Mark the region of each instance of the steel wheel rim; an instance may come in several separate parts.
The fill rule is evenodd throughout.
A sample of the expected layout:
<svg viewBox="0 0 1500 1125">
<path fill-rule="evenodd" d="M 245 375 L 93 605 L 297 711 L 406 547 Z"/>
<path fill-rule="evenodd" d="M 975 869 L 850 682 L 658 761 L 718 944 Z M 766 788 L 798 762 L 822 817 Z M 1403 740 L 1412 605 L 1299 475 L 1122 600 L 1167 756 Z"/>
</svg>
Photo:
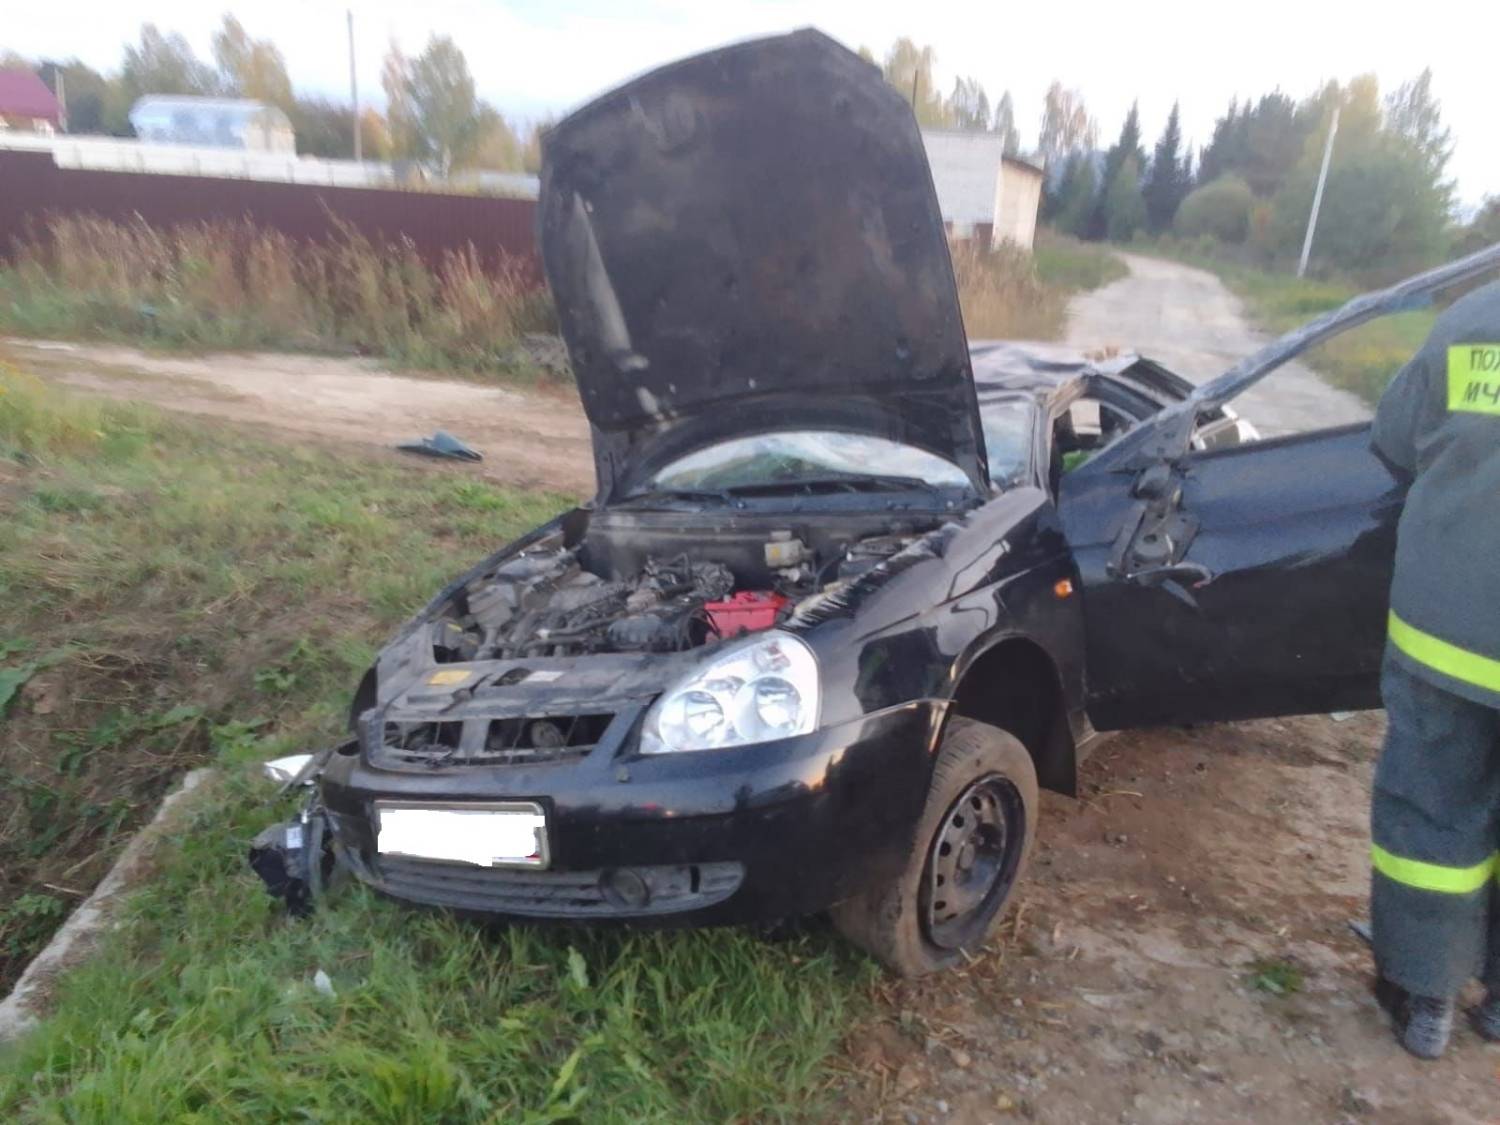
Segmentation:
<svg viewBox="0 0 1500 1125">
<path fill-rule="evenodd" d="M 922 893 L 922 918 L 928 939 L 941 948 L 956 949 L 978 940 L 1013 885 L 1024 845 L 1026 827 L 1024 805 L 1014 783 L 994 772 L 970 783 L 949 807 L 930 845 Z"/>
</svg>

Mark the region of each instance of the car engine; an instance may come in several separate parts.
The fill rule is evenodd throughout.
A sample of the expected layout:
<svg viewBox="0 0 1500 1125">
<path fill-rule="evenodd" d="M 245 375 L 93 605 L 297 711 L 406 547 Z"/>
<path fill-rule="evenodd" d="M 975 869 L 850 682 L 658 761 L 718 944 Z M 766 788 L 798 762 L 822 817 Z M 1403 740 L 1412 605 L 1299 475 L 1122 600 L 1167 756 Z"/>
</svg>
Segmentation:
<svg viewBox="0 0 1500 1125">
<path fill-rule="evenodd" d="M 583 568 L 574 549 L 526 552 L 508 560 L 464 589 L 434 635 L 434 654 L 440 662 L 569 655 L 594 652 L 672 652 L 694 647 L 710 639 L 712 624 L 704 606 L 728 596 L 735 582 L 728 568 L 718 563 L 691 563 L 685 555 L 669 562 L 650 558 L 640 573 L 628 580 L 607 580 Z"/>
<path fill-rule="evenodd" d="M 504 560 L 457 591 L 431 630 L 434 660 L 444 663 L 627 652 L 673 653 L 772 626 L 791 615 L 798 602 L 856 579 L 912 541 L 913 533 L 905 529 L 837 544 L 826 560 L 789 532 L 775 531 L 761 543 L 756 565 L 743 581 L 726 561 L 691 557 L 686 551 L 670 557 L 648 554 L 624 576 L 601 576 L 584 547 L 539 545 Z"/>
</svg>

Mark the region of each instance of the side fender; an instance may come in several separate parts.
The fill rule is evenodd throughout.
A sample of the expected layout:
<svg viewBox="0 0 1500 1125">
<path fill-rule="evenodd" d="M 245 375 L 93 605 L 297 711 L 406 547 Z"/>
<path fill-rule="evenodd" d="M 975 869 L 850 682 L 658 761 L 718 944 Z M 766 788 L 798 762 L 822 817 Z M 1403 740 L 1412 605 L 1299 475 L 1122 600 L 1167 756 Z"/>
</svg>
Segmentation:
<svg viewBox="0 0 1500 1125">
<path fill-rule="evenodd" d="M 1059 666 L 1050 653 L 1034 639 L 1019 633 L 1008 632 L 989 636 L 977 643 L 956 666 L 947 716 L 961 715 L 1002 728 L 1017 737 L 1030 751 L 1041 786 L 1071 796 L 1076 795 L 1078 756 Z"/>
</svg>

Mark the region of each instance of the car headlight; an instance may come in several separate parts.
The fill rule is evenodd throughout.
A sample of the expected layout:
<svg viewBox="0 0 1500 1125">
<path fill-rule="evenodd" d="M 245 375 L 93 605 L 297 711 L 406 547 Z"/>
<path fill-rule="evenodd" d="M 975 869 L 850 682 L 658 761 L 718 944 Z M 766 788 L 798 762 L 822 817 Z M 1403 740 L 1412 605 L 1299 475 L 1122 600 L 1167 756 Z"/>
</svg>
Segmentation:
<svg viewBox="0 0 1500 1125">
<path fill-rule="evenodd" d="M 819 676 L 816 658 L 806 643 L 791 634 L 769 631 L 714 656 L 690 676 L 677 683 L 657 700 L 646 717 L 639 751 L 650 754 L 738 747 L 807 733 L 816 727 L 820 698 Z"/>
</svg>

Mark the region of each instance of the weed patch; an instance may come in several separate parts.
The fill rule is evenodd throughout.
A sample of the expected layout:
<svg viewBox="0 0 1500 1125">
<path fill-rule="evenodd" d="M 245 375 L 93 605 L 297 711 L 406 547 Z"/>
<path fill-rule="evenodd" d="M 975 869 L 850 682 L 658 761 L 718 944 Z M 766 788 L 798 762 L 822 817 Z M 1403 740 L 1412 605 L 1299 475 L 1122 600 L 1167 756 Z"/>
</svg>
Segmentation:
<svg viewBox="0 0 1500 1125">
<path fill-rule="evenodd" d="M 1304 984 L 1304 972 L 1299 966 L 1289 961 L 1272 959 L 1262 959 L 1251 964 L 1247 977 L 1247 983 L 1252 989 L 1278 996 L 1291 996 L 1301 991 Z"/>
<path fill-rule="evenodd" d="M 1123 263 L 1106 249 L 1048 231 L 1039 232 L 1033 253 L 1004 242 L 989 252 L 967 243 L 954 246 L 952 256 L 965 329 L 971 340 L 994 339 L 1056 340 L 1066 325 L 1067 299 L 1074 293 L 1103 285 L 1129 273 Z"/>
<path fill-rule="evenodd" d="M 1045 284 L 1037 274 L 1036 265 L 1031 255 L 1009 244 L 1003 244 L 989 252 L 965 243 L 953 248 L 953 260 L 965 330 L 970 339 L 1053 339 L 1059 335 L 1065 322 L 1066 294 L 1061 288 Z"/>
<path fill-rule="evenodd" d="M 521 342 L 528 333 L 550 331 L 553 317 L 549 299 L 516 261 L 486 270 L 473 246 L 447 253 L 435 266 L 425 262 L 408 240 L 382 245 L 345 226 L 330 245 L 303 243 L 247 223 L 190 224 L 167 229 L 86 217 L 57 217 L 32 236 L 0 273 L 0 331 L 23 335 L 107 339 L 193 349 L 273 349 L 371 353 L 408 367 L 509 378 L 533 372 Z"/>
<path fill-rule="evenodd" d="M 1119 257 L 1100 244 L 1083 241 L 1047 228 L 1037 230 L 1033 254 L 1037 275 L 1043 283 L 1074 293 L 1095 289 L 1128 276 L 1129 270 Z"/>
<path fill-rule="evenodd" d="M 0 515 L 8 533 L 0 542 L 0 913 L 0 989 L 7 986 L 50 929 L 35 896 L 55 897 L 48 884 L 79 890 L 95 884 L 124 841 L 181 773 L 233 747 L 243 751 L 269 734 L 313 741 L 335 735 L 348 694 L 385 634 L 454 572 L 566 505 L 560 497 L 508 493 L 471 481 L 465 493 L 414 469 L 306 452 L 177 421 L 144 409 L 68 395 L 19 372 L 0 369 Z"/>
</svg>

